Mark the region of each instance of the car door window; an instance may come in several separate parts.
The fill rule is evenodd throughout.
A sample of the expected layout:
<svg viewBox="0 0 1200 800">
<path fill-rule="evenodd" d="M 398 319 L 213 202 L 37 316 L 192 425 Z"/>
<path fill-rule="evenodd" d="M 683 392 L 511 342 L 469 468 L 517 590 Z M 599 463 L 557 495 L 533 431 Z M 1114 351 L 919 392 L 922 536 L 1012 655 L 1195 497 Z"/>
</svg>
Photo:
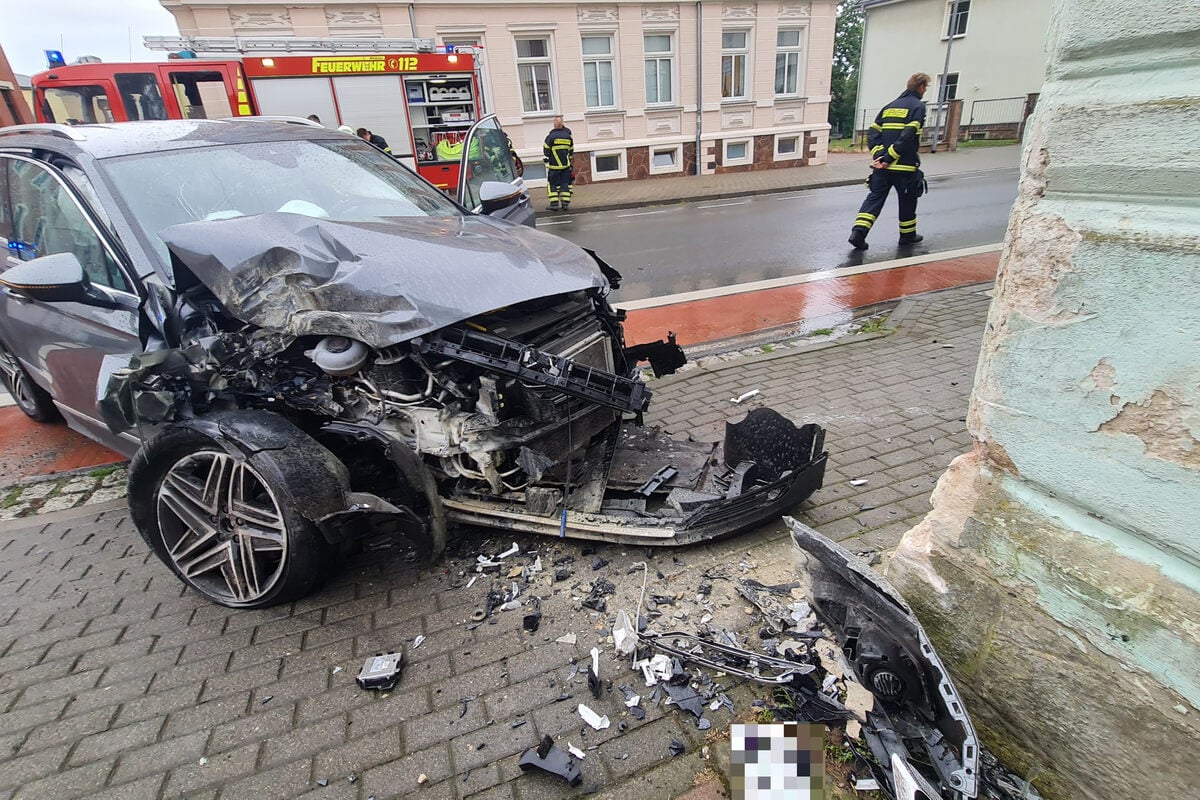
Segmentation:
<svg viewBox="0 0 1200 800">
<path fill-rule="evenodd" d="M 513 182 L 517 176 L 508 137 L 494 119 L 484 119 L 475 126 L 467 141 L 464 156 L 464 205 L 471 209 L 477 209 L 481 206 L 480 189 L 484 181 Z"/>
<path fill-rule="evenodd" d="M 9 242 L 13 239 L 11 205 L 8 194 L 7 159 L 0 159 L 0 270 L 5 269 L 5 259 L 9 256 L 16 257 L 15 251 L 9 250 Z"/>
<path fill-rule="evenodd" d="M 127 292 L 131 291 L 127 280 L 76 200 L 55 175 L 41 165 L 23 160 L 10 160 L 8 169 L 9 197 L 12 216 L 12 238 L 9 244 L 10 252 L 16 250 L 22 260 L 69 252 L 76 255 L 91 283 Z"/>
</svg>

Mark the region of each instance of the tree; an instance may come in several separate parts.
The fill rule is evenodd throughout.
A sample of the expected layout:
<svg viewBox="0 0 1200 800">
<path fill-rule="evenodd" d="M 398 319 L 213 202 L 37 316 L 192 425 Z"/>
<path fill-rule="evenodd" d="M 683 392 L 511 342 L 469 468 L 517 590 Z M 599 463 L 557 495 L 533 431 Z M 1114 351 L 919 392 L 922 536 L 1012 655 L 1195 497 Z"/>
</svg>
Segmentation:
<svg viewBox="0 0 1200 800">
<path fill-rule="evenodd" d="M 855 109 L 858 81 L 858 71 L 861 55 L 862 33 L 864 20 L 863 11 L 856 0 L 843 0 L 837 4 L 834 48 L 831 81 L 831 100 L 829 110 L 829 121 L 835 131 L 845 137 L 853 134 Z"/>
</svg>

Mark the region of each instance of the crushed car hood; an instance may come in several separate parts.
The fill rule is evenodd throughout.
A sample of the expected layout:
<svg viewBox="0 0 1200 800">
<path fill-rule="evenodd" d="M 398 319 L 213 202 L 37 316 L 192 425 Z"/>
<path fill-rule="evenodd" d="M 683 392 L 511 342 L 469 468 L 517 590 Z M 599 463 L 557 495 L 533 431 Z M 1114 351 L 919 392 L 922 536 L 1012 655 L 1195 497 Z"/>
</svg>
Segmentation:
<svg viewBox="0 0 1200 800">
<path fill-rule="evenodd" d="M 233 317 L 252 325 L 294 335 L 341 335 L 381 349 L 502 307 L 545 296 L 607 286 L 593 257 L 567 241 L 522 227 L 504 225 L 481 217 L 404 218 L 379 222 L 345 223 L 286 213 L 273 213 L 228 219 L 187 223 L 170 227 L 160 234 L 172 254 L 176 274 L 181 264 L 209 289 Z M 177 287 L 184 279 L 175 274 Z"/>
</svg>

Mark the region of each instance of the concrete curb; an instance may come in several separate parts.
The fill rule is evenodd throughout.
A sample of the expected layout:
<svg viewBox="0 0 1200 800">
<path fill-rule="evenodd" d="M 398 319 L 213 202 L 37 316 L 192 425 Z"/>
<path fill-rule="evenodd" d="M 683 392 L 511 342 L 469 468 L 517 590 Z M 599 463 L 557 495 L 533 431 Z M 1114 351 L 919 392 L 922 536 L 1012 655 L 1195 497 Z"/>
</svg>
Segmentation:
<svg viewBox="0 0 1200 800">
<path fill-rule="evenodd" d="M 129 459 L 100 465 L 80 467 L 78 468 L 40 475 L 35 475 L 17 479 L 12 482 L 0 486 L 0 495 L 9 490 L 52 481 L 87 476 L 94 470 L 110 467 L 123 468 L 129 464 Z"/>
<path fill-rule="evenodd" d="M 857 185 L 863 183 L 863 178 L 839 179 L 789 187 L 772 187 L 749 189 L 719 191 L 713 194 L 700 194 L 667 198 L 653 198 L 638 200 L 623 200 L 584 206 L 570 210 L 570 214 L 633 209 L 654 206 L 673 205 L 696 202 L 783 193 Z M 540 214 L 552 214 L 546 206 L 548 202 L 540 197 L 534 204 L 536 211 Z"/>
<path fill-rule="evenodd" d="M 128 509 L 128 501 L 123 497 L 89 505 L 85 505 L 63 510 L 36 514 L 11 520 L 0 521 L 0 534 L 4 534 L 54 523 L 73 520 L 85 517 L 93 516 L 97 517 L 103 513 Z"/>
</svg>

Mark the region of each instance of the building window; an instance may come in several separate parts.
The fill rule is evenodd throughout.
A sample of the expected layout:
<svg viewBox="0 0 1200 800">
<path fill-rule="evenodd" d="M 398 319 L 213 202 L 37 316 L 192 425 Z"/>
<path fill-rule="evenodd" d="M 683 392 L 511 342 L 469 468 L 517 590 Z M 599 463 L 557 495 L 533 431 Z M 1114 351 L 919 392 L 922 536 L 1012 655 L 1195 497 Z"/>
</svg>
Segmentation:
<svg viewBox="0 0 1200 800">
<path fill-rule="evenodd" d="M 674 56 L 673 35 L 668 33 L 646 34 L 644 38 L 646 105 L 669 104 L 674 103 L 673 88 Z"/>
<path fill-rule="evenodd" d="M 961 37 L 966 35 L 970 5 L 970 0 L 950 0 L 947 4 L 944 31 L 942 39 L 946 39 L 950 36 Z"/>
<path fill-rule="evenodd" d="M 746 99 L 746 73 L 749 51 L 749 31 L 725 31 L 722 35 L 722 77 L 721 86 L 723 99 Z"/>
<path fill-rule="evenodd" d="M 611 108 L 616 105 L 614 95 L 614 75 L 612 35 L 591 35 L 582 37 L 583 67 L 586 109 Z"/>
<path fill-rule="evenodd" d="M 625 156 L 624 151 L 614 151 L 612 152 L 593 152 L 592 157 L 592 171 L 593 179 L 600 180 L 626 177 Z"/>
<path fill-rule="evenodd" d="M 722 166 L 733 166 L 752 163 L 752 157 L 751 140 L 727 140 L 724 144 L 724 154 L 722 162 Z"/>
<path fill-rule="evenodd" d="M 775 160 L 779 161 L 800 158 L 801 136 L 796 134 L 788 134 L 784 135 L 777 135 L 775 139 Z"/>
<path fill-rule="evenodd" d="M 650 148 L 650 161 L 649 170 L 650 174 L 662 174 L 682 171 L 682 148 L 680 144 L 670 146 L 659 146 Z"/>
<path fill-rule="evenodd" d="M 803 33 L 801 29 L 778 30 L 777 37 L 777 48 L 775 74 L 775 94 L 782 96 L 795 96 L 799 94 L 802 57 Z"/>
<path fill-rule="evenodd" d="M 957 89 L 959 82 L 959 73 L 950 73 L 946 75 L 939 74 L 937 78 L 940 86 L 944 81 L 944 89 L 939 89 L 937 96 L 939 102 L 945 101 L 949 101 L 957 99 Z M 940 92 L 945 91 L 944 97 Z"/>
<path fill-rule="evenodd" d="M 548 37 L 516 38 L 518 74 L 521 88 L 523 109 L 526 114 L 551 112 L 553 108 L 552 73 L 552 63 L 550 55 L 550 42 Z"/>
</svg>

